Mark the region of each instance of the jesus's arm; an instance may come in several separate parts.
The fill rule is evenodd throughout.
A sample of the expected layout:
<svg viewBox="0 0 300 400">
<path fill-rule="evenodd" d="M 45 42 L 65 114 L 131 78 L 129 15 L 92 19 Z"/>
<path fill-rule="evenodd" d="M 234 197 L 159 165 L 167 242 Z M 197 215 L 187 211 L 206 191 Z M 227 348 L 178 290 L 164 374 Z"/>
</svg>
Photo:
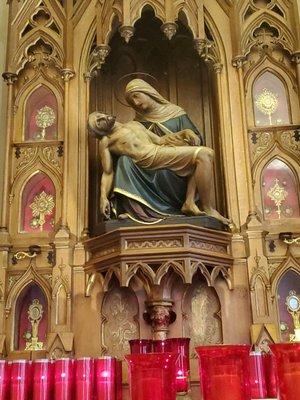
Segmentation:
<svg viewBox="0 0 300 400">
<path fill-rule="evenodd" d="M 103 137 L 99 144 L 99 149 L 100 157 L 103 173 L 101 179 L 100 207 L 100 212 L 104 217 L 109 218 L 110 214 L 110 204 L 108 198 L 112 188 L 114 175 L 113 168 L 113 160 L 109 148 L 109 140 L 107 137 Z"/>
</svg>

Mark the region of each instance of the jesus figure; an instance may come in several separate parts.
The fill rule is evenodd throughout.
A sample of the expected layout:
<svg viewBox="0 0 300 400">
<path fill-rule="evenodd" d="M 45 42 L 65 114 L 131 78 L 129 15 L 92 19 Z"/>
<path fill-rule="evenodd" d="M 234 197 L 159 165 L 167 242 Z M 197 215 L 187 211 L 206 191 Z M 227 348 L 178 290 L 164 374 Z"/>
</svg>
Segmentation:
<svg viewBox="0 0 300 400">
<path fill-rule="evenodd" d="M 134 121 L 122 124 L 116 121 L 115 117 L 95 111 L 89 117 L 89 128 L 100 140 L 100 158 L 103 170 L 101 181 L 100 211 L 104 216 L 108 217 L 110 213 L 110 203 L 108 198 L 113 186 L 114 173 L 113 168 L 113 155 L 130 157 L 138 167 L 149 170 L 169 169 L 179 176 L 188 178 L 186 198 L 181 210 L 183 214 L 197 216 L 206 214 L 217 219 L 226 225 L 229 221 L 211 206 L 211 192 L 213 177 L 212 165 L 215 151 L 207 147 L 199 145 L 199 137 L 191 130 L 187 129 L 159 137 L 144 127 L 141 123 Z M 195 202 L 195 193 L 199 195 L 200 209 Z"/>
</svg>

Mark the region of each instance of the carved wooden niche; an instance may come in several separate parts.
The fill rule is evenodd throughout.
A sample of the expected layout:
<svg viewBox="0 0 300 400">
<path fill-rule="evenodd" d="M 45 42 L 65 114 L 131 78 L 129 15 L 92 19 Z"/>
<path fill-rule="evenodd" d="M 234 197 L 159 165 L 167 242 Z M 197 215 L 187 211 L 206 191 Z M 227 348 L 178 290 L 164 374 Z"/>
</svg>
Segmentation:
<svg viewBox="0 0 300 400">
<path fill-rule="evenodd" d="M 38 141 L 51 139 L 53 140 L 57 138 L 58 124 L 58 105 L 56 97 L 52 91 L 45 86 L 40 86 L 30 94 L 26 102 L 25 111 L 25 124 L 24 129 L 25 135 L 25 141 Z"/>
<path fill-rule="evenodd" d="M 300 275 L 296 272 L 292 270 L 288 270 L 281 278 L 278 284 L 277 293 L 277 301 L 278 315 L 280 327 L 281 340 L 285 342 L 289 342 L 289 335 L 294 333 L 294 326 L 292 317 L 289 313 L 287 309 L 286 300 L 292 290 L 298 295 L 300 295 Z"/>
<path fill-rule="evenodd" d="M 35 316 L 39 318 L 36 319 L 39 320 L 37 328 L 38 342 L 44 343 L 46 342 L 48 318 L 48 307 L 46 298 L 41 288 L 36 283 L 32 283 L 27 285 L 20 294 L 16 302 L 15 312 L 14 333 L 13 331 L 14 343 L 14 350 L 25 350 L 26 346 L 26 343 L 30 343 L 34 331 L 33 324 Z M 41 318 L 36 314 L 40 313 Z M 30 320 L 30 316 L 34 318 Z"/>
<path fill-rule="evenodd" d="M 219 344 L 223 342 L 222 323 L 220 315 L 221 309 L 219 298 L 214 288 L 209 286 L 201 279 L 194 279 L 192 284 L 185 293 L 182 301 L 183 321 L 183 332 L 185 337 L 191 337 L 191 343 L 190 348 L 192 351 L 192 357 L 196 357 L 194 350 L 195 346 L 211 344 Z"/>
<path fill-rule="evenodd" d="M 269 219 L 273 220 L 287 218 L 297 218 L 300 216 L 299 203 L 299 187 L 294 173 L 289 166 L 279 159 L 273 159 L 264 169 L 262 173 L 261 187 L 263 204 L 263 211 L 265 219 Z"/>
<path fill-rule="evenodd" d="M 21 209 L 21 220 L 20 232 L 33 232 L 52 231 L 55 221 L 55 188 L 51 179 L 43 172 L 38 172 L 32 176 L 26 184 L 22 192 Z"/>
<path fill-rule="evenodd" d="M 96 78 L 91 80 L 90 105 L 90 111 L 103 110 L 117 116 L 118 121 L 125 122 L 132 120 L 135 114 L 132 109 L 126 105 L 124 94 L 126 84 L 130 80 L 138 77 L 147 80 L 168 100 L 183 107 L 204 137 L 206 145 L 213 148 L 216 152 L 214 189 L 212 197 L 219 211 L 224 212 L 224 206 L 223 179 L 221 175 L 221 151 L 216 109 L 216 97 L 215 74 L 199 56 L 195 49 L 193 36 L 189 28 L 180 20 L 176 21 L 178 28 L 177 33 L 171 41 L 166 40 L 165 36 L 161 29 L 162 21 L 157 18 L 152 8 L 147 6 L 143 8 L 140 19 L 135 22 L 135 34 L 129 43 L 125 42 L 118 31 L 112 36 L 109 43 L 111 51 Z M 98 148 L 96 144 L 96 138 L 89 136 L 89 147 L 90 192 L 89 201 L 89 230 L 93 233 L 101 220 L 98 204 L 100 175 Z"/>
<path fill-rule="evenodd" d="M 122 288 L 116 287 L 105 294 L 102 307 L 102 343 L 103 353 L 120 358 L 123 358 L 124 355 L 130 353 L 128 340 L 139 338 L 139 324 L 138 320 L 139 310 L 138 301 L 134 292 L 129 288 Z"/>
</svg>

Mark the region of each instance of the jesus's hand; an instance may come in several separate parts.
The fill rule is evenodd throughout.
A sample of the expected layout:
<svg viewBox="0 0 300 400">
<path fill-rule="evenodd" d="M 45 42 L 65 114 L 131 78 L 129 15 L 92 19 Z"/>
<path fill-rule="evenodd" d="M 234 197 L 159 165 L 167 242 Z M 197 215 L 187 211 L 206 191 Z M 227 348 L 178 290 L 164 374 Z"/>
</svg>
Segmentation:
<svg viewBox="0 0 300 400">
<path fill-rule="evenodd" d="M 106 198 L 101 197 L 100 202 L 100 211 L 102 216 L 106 219 L 110 219 L 110 204 L 109 200 L 105 197 Z"/>
</svg>

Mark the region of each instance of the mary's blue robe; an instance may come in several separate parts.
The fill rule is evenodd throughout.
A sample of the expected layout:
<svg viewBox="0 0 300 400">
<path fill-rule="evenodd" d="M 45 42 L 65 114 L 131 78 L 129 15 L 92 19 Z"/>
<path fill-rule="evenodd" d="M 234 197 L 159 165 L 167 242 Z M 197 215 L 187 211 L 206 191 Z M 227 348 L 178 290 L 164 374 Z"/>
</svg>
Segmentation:
<svg viewBox="0 0 300 400">
<path fill-rule="evenodd" d="M 153 171 L 140 168 L 127 156 L 120 156 L 117 161 L 114 185 L 115 203 L 115 208 L 117 215 L 122 214 L 126 214 L 133 219 L 143 223 L 152 223 L 167 216 L 176 215 L 182 215 L 181 208 L 185 200 L 187 185 L 187 178 L 180 177 L 170 170 L 162 169 Z M 146 121 L 141 123 L 148 129 L 162 137 L 166 132 L 158 125 L 163 125 L 168 131 L 175 133 L 185 129 L 192 129 L 201 139 L 201 144 L 203 144 L 203 140 L 198 130 L 186 114 L 180 116 L 158 124 Z"/>
</svg>

